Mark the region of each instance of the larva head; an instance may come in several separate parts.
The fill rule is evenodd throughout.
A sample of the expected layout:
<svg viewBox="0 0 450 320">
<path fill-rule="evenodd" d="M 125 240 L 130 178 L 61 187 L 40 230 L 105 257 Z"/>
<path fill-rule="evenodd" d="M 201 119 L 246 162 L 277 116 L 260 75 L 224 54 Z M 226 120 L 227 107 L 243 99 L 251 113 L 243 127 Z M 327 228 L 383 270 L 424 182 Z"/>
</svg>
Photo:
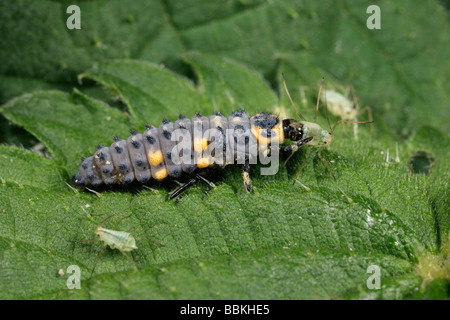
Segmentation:
<svg viewBox="0 0 450 320">
<path fill-rule="evenodd" d="M 303 139 L 303 133 L 304 135 L 303 128 L 303 124 L 300 122 L 294 119 L 286 119 L 284 120 L 283 121 L 283 125 L 284 137 L 291 140 L 292 141 L 298 141 L 302 139 Z"/>
<path fill-rule="evenodd" d="M 283 128 L 285 137 L 290 139 L 292 141 L 297 141 L 311 137 L 314 138 L 306 144 L 308 145 L 330 145 L 334 137 L 333 133 L 323 129 L 320 125 L 312 122 L 302 121 L 298 121 L 294 119 L 284 119 L 283 122 Z"/>
</svg>

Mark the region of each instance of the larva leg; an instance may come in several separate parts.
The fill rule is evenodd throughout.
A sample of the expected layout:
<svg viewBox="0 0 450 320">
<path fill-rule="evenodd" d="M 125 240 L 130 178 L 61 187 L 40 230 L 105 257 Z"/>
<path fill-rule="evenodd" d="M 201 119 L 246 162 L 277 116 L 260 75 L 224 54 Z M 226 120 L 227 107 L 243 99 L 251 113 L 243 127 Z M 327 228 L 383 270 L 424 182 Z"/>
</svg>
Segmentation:
<svg viewBox="0 0 450 320">
<path fill-rule="evenodd" d="M 196 174 L 195 176 L 186 183 L 178 188 L 169 196 L 169 200 L 171 200 L 173 199 L 191 187 L 195 184 L 200 181 L 202 181 L 209 185 L 211 188 L 215 188 L 215 185 L 200 174 Z"/>
<path fill-rule="evenodd" d="M 244 185 L 247 191 L 248 192 L 250 193 L 252 189 L 250 176 L 249 175 L 249 162 L 250 161 L 246 160 L 244 165 L 242 165 L 242 169 L 241 169 L 243 180 Z"/>
<path fill-rule="evenodd" d="M 171 200 L 173 199 L 191 187 L 199 181 L 196 177 L 195 177 L 191 179 L 186 183 L 178 188 L 169 196 L 169 200 Z"/>
<path fill-rule="evenodd" d="M 312 140 L 313 138 L 314 137 L 310 137 L 303 139 L 296 142 L 282 149 L 282 152 L 290 155 L 288 157 L 286 160 L 283 165 L 283 169 L 285 167 L 288 161 L 293 155 L 294 153 L 298 151 L 301 146 L 306 144 Z"/>
<path fill-rule="evenodd" d="M 212 189 L 216 187 L 214 183 L 211 182 L 201 175 L 201 174 L 197 174 L 196 177 L 197 178 L 201 180 L 210 186 Z"/>
</svg>

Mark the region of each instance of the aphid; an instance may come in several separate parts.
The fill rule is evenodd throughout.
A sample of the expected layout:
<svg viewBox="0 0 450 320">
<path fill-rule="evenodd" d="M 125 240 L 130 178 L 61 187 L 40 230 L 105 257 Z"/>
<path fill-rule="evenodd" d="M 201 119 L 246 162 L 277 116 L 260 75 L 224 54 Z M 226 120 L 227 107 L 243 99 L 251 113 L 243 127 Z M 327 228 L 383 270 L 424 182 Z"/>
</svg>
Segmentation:
<svg viewBox="0 0 450 320">
<path fill-rule="evenodd" d="M 112 249 L 117 249 L 137 268 L 139 267 L 135 262 L 126 252 L 130 252 L 139 248 L 136 245 L 136 239 L 130 234 L 133 232 L 140 232 L 147 236 L 151 240 L 157 244 L 161 246 L 161 244 L 145 233 L 140 229 L 137 228 L 132 230 L 126 231 L 118 231 L 110 229 L 105 228 L 101 225 L 107 221 L 111 221 L 116 215 L 125 210 L 125 209 L 114 214 L 108 218 L 104 218 L 102 222 L 97 227 L 95 231 L 96 238 L 91 240 L 83 240 L 82 242 L 86 243 L 103 242 L 102 247 L 97 257 L 96 261 L 92 270 L 91 274 L 93 274 L 100 257 L 104 250 L 107 245 Z M 122 221 L 130 216 L 125 216 L 120 219 L 116 224 L 116 226 Z M 97 216 L 105 216 L 101 214 Z"/>
<path fill-rule="evenodd" d="M 301 139 L 311 138 L 313 139 L 306 143 L 307 147 L 307 151 L 304 162 L 302 164 L 294 180 L 295 183 L 309 156 L 311 149 L 315 147 L 318 148 L 318 156 L 324 163 L 335 180 L 335 177 L 331 169 L 328 164 L 322 156 L 321 153 L 323 147 L 330 145 L 334 137 L 334 131 L 337 125 L 343 123 L 371 123 L 374 121 L 357 121 L 342 119 L 336 122 L 332 129 L 327 115 L 327 119 L 330 131 L 324 129 L 316 123 L 321 95 L 323 79 L 319 88 L 317 99 L 314 122 L 308 122 L 298 111 L 290 95 L 283 74 L 283 84 L 289 99 L 296 112 L 304 121 L 299 121 L 292 119 L 283 120 L 283 126 L 290 129 L 286 130 L 292 135 L 299 135 Z M 285 166 L 290 157 L 299 149 L 294 146 L 289 146 L 285 148 L 286 152 L 290 153 L 284 164 Z"/>
<path fill-rule="evenodd" d="M 354 131 L 355 139 L 357 139 L 357 116 L 364 112 L 368 112 L 369 122 L 373 121 L 372 112 L 370 107 L 366 105 L 363 109 L 359 109 L 358 100 L 354 90 L 353 86 L 347 86 L 341 91 L 344 91 L 344 94 L 336 90 L 330 89 L 326 89 L 322 91 L 321 98 L 325 103 L 328 111 L 334 115 L 339 117 L 343 120 L 348 121 L 354 121 Z M 309 87 L 300 87 L 300 92 L 304 98 L 304 89 Z M 371 130 L 373 134 L 373 126 L 371 123 Z M 348 98 L 352 95 L 352 99 Z"/>
</svg>

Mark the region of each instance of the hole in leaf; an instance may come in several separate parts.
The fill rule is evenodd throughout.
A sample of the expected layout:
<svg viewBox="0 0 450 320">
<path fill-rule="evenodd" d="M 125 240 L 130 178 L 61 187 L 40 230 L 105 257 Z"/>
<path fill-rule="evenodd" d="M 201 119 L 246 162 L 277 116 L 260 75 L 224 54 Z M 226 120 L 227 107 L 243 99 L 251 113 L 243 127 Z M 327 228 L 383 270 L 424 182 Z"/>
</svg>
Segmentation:
<svg viewBox="0 0 450 320">
<path fill-rule="evenodd" d="M 432 166 L 435 160 L 431 154 L 424 151 L 415 151 L 412 156 L 408 162 L 408 165 L 413 173 L 429 175 L 431 172 Z"/>
</svg>

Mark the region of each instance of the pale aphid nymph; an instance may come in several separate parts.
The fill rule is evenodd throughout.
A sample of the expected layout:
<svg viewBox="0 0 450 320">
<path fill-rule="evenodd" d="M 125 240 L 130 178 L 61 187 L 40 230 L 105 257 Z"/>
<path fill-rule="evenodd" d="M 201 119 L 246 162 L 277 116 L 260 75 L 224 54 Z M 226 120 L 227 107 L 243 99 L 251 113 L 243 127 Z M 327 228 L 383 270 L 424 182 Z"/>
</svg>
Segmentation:
<svg viewBox="0 0 450 320">
<path fill-rule="evenodd" d="M 303 121 L 299 121 L 294 119 L 289 119 L 283 120 L 284 135 L 295 141 L 300 140 L 300 141 L 310 140 L 304 145 L 307 150 L 306 157 L 297 174 L 294 181 L 294 184 L 304 166 L 309 156 L 311 148 L 319 148 L 318 155 L 327 167 L 334 179 L 335 178 L 333 173 L 328 164 L 322 156 L 321 153 L 323 147 L 330 145 L 334 137 L 334 131 L 337 125 L 343 123 L 371 123 L 374 121 L 352 121 L 343 119 L 336 122 L 332 129 L 328 117 L 327 118 L 330 130 L 323 129 L 320 125 L 316 123 L 318 112 L 322 88 L 322 84 L 321 82 L 317 99 L 314 122 L 308 122 L 298 111 L 290 95 L 283 74 L 283 84 L 289 99 L 296 112 Z M 290 154 L 283 165 L 285 165 L 290 158 L 299 148 L 288 146 L 283 150 Z"/>
</svg>

